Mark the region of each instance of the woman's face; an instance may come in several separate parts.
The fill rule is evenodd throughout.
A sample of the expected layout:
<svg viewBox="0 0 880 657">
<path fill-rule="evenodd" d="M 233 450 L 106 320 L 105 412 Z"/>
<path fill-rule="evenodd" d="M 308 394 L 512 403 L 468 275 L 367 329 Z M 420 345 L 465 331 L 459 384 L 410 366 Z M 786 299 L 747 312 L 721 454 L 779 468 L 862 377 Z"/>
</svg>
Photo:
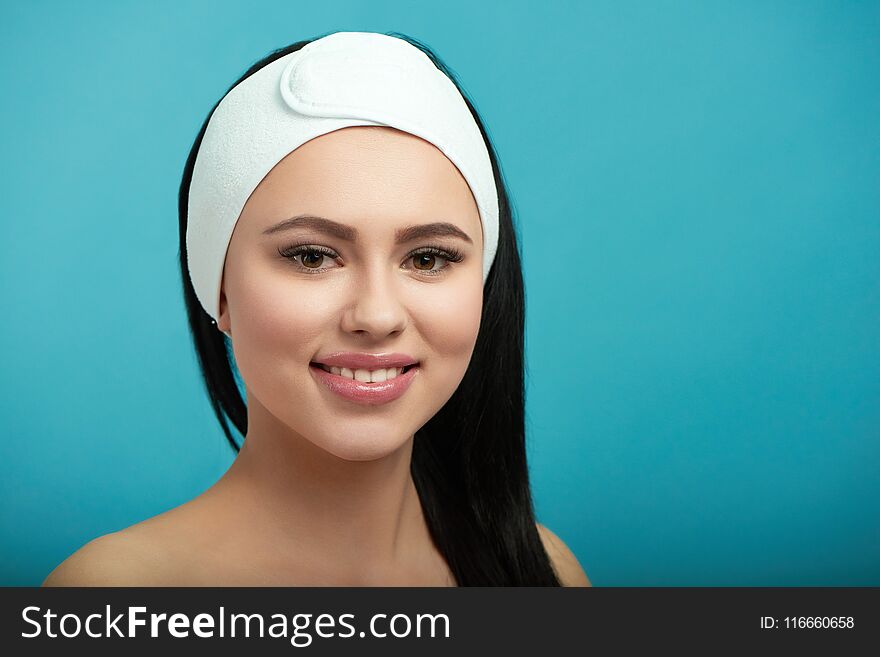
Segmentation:
<svg viewBox="0 0 880 657">
<path fill-rule="evenodd" d="M 443 406 L 457 388 L 469 364 L 480 325 L 482 302 L 482 234 L 478 207 L 464 178 L 439 149 L 418 137 L 391 128 L 366 126 L 340 129 L 307 142 L 278 163 L 250 196 L 232 235 L 225 263 L 218 326 L 231 335 L 236 363 L 248 391 L 249 423 L 256 419 L 285 428 L 342 459 L 360 461 L 380 458 L 398 449 Z M 339 352 L 406 355 L 419 365 L 390 382 L 350 380 L 347 370 L 326 372 L 313 364 Z M 436 223 L 450 224 L 466 237 L 448 234 L 412 238 L 412 228 Z M 306 219 L 279 223 L 302 216 L 320 217 L 342 225 L 333 233 Z M 399 395 L 389 401 L 372 391 L 391 387 Z M 354 397 L 333 390 L 347 391 L 360 387 Z M 366 379 L 362 370 L 355 379 Z"/>
</svg>

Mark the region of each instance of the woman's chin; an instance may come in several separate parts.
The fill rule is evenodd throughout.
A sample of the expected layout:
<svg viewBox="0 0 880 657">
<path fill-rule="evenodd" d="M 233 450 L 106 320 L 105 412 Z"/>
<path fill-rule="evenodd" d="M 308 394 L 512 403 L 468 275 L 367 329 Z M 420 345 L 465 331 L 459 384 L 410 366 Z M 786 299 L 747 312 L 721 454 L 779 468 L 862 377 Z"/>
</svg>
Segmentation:
<svg viewBox="0 0 880 657">
<path fill-rule="evenodd" d="M 406 442 L 406 438 L 397 441 L 381 440 L 341 440 L 337 438 L 332 441 L 318 445 L 323 449 L 340 459 L 355 462 L 363 462 L 379 460 L 387 457 L 402 449 Z"/>
</svg>

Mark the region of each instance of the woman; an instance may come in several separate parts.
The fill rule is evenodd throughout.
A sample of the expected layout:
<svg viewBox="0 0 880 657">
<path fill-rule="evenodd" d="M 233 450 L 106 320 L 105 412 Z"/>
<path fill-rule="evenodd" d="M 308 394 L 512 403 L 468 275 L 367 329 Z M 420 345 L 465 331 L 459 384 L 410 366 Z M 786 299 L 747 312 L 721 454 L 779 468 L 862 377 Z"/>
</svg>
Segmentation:
<svg viewBox="0 0 880 657">
<path fill-rule="evenodd" d="M 190 152 L 180 190 L 181 271 L 192 336 L 215 413 L 238 458 L 219 481 L 194 500 L 128 528 L 91 541 L 54 570 L 43 585 L 536 586 L 590 586 L 590 582 L 570 550 L 552 532 L 535 522 L 525 452 L 523 376 L 524 295 L 519 255 L 508 199 L 494 152 L 479 117 L 448 70 L 427 47 L 401 35 L 340 32 L 278 50 L 251 67 L 212 110 Z M 228 422 L 245 438 L 239 449 Z"/>
</svg>

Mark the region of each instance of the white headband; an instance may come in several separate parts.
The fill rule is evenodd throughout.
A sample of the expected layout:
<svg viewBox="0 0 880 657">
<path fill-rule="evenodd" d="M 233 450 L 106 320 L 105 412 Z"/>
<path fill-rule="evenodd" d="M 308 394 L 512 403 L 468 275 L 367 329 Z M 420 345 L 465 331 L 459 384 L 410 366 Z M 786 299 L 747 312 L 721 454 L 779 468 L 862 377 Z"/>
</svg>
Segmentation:
<svg viewBox="0 0 880 657">
<path fill-rule="evenodd" d="M 411 133 L 435 145 L 458 169 L 471 189 L 479 210 L 483 232 L 483 279 L 484 285 L 495 256 L 498 234 L 498 199 L 491 162 L 481 132 L 456 85 L 419 49 L 402 39 L 372 32 L 337 32 L 321 38 L 266 65 L 229 91 L 217 106 L 207 126 L 194 165 L 189 193 L 186 241 L 189 273 L 200 304 L 215 321 L 219 314 L 219 297 L 227 248 L 236 223 L 248 198 L 270 170 L 292 151 L 315 137 L 349 126 L 387 126 Z"/>
</svg>

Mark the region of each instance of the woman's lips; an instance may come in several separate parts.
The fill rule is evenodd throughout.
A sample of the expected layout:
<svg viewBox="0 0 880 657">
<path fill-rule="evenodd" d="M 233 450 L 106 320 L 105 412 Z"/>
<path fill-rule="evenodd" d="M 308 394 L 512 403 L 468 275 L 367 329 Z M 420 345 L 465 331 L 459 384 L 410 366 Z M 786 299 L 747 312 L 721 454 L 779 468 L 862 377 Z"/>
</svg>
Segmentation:
<svg viewBox="0 0 880 657">
<path fill-rule="evenodd" d="M 410 386 L 420 370 L 419 365 L 413 365 L 406 371 L 394 378 L 384 382 L 368 383 L 359 381 L 329 372 L 314 364 L 310 364 L 309 369 L 315 379 L 330 390 L 343 398 L 356 403 L 370 405 L 384 404 L 399 398 Z"/>
</svg>

